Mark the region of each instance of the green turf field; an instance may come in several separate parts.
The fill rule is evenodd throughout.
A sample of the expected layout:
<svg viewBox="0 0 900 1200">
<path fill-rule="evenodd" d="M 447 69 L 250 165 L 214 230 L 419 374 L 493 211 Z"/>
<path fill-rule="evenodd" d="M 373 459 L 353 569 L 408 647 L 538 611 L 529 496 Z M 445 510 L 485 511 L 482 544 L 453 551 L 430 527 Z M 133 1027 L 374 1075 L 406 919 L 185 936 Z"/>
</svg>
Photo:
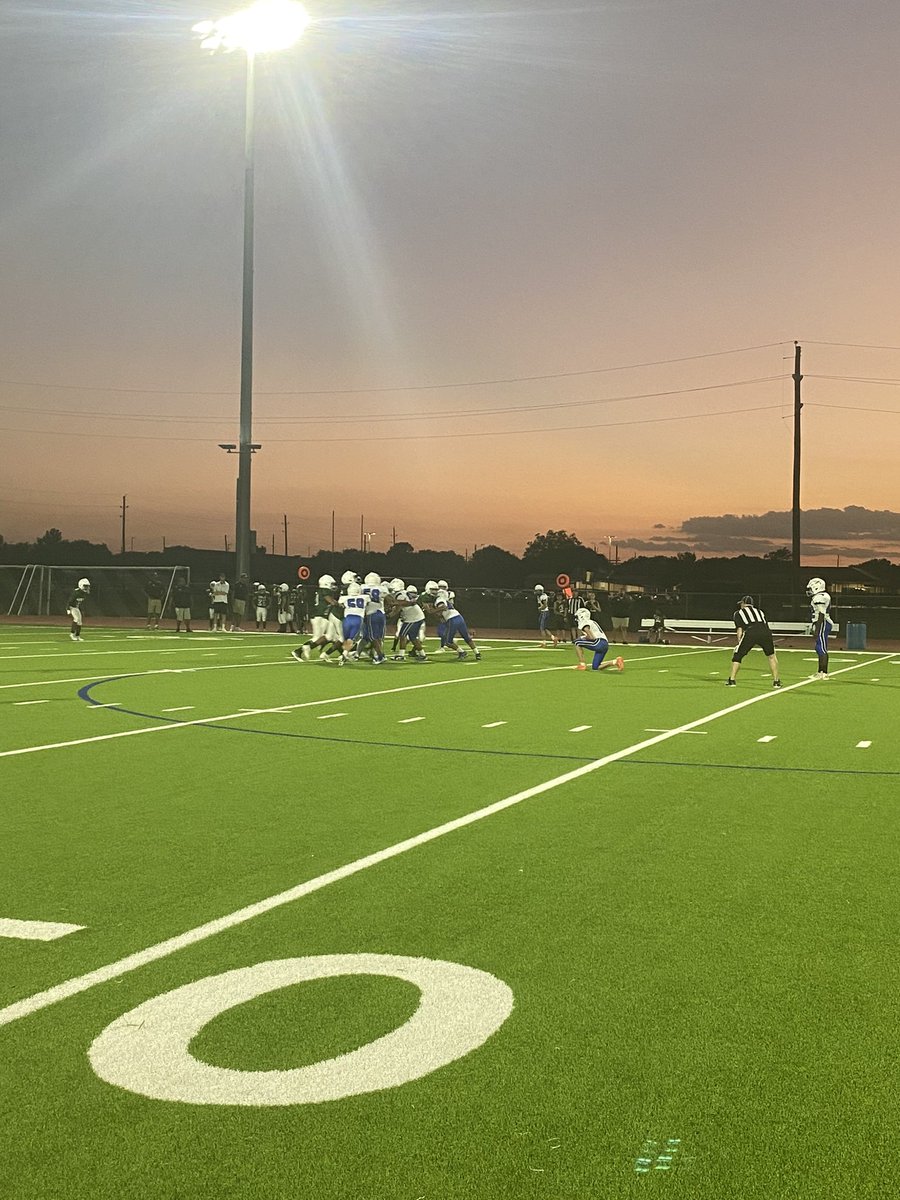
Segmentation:
<svg viewBox="0 0 900 1200">
<path fill-rule="evenodd" d="M 834 653 L 828 682 L 807 680 L 816 666 L 808 649 L 780 653 L 784 689 L 773 692 L 763 655 L 751 652 L 733 689 L 725 689 L 729 648 L 627 646 L 625 672 L 576 672 L 572 649 L 540 651 L 533 642 L 487 641 L 481 663 L 434 654 L 428 663 L 336 666 L 290 660 L 291 639 L 270 635 L 174 635 L 88 629 L 82 646 L 56 628 L 1 626 L 0 633 L 2 832 L 0 839 L 0 1197 L 4 1200 L 255 1198 L 262 1200 L 614 1200 L 646 1196 L 715 1200 L 860 1200 L 897 1194 L 900 836 L 899 655 Z"/>
</svg>

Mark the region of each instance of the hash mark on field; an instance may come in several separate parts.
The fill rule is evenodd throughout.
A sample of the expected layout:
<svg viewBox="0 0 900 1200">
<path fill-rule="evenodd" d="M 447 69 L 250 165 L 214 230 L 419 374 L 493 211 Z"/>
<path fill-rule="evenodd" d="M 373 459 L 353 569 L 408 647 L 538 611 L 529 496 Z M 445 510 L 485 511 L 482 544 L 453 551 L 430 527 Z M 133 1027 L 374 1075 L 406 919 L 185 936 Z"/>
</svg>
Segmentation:
<svg viewBox="0 0 900 1200">
<path fill-rule="evenodd" d="M 870 740 L 864 740 L 857 743 L 855 748 L 867 748 L 871 747 L 872 743 Z"/>
<path fill-rule="evenodd" d="M 93 709 L 101 709 L 119 707 L 121 702 L 106 702 L 104 703 L 91 703 L 89 707 Z"/>
<path fill-rule="evenodd" d="M 334 713 L 319 715 L 316 719 L 322 720 L 343 717 L 347 716 L 348 714 L 338 712 L 340 713 Z"/>
<path fill-rule="evenodd" d="M 164 708 L 160 711 L 165 712 L 163 713 L 186 711 L 193 710 L 196 706 L 181 706 L 177 707 Z"/>
<path fill-rule="evenodd" d="M 401 719 L 398 723 L 404 724 L 407 723 L 412 723 L 424 720 L 426 718 L 419 716 L 415 717 Z"/>
<path fill-rule="evenodd" d="M 36 700 L 20 702 L 13 702 L 14 706 L 25 706 L 29 705 L 49 703 L 49 700 L 44 699 L 42 700 Z"/>
<path fill-rule="evenodd" d="M 776 740 L 777 735 L 766 735 L 757 739 L 757 743 L 768 743 Z"/>
<path fill-rule="evenodd" d="M 674 732 L 685 734 L 695 734 L 704 736 L 708 735 L 708 731 L 702 730 L 677 730 L 658 728 L 645 728 L 645 732 L 663 733 Z"/>
<path fill-rule="evenodd" d="M 497 727 L 505 725 L 508 722 L 504 721 L 497 721 L 495 722 L 489 723 L 482 725 L 482 728 L 488 729 Z"/>
<path fill-rule="evenodd" d="M 587 731 L 593 727 L 589 725 L 581 725 L 570 729 L 569 732 L 578 732 Z"/>
</svg>

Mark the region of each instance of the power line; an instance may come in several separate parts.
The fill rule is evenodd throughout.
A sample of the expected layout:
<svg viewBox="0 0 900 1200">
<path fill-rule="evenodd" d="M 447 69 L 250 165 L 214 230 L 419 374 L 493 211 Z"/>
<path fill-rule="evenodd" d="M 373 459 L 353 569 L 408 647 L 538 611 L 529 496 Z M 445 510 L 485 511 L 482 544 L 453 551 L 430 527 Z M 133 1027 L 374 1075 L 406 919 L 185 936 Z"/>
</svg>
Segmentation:
<svg viewBox="0 0 900 1200">
<path fill-rule="evenodd" d="M 900 379 L 888 377 L 868 377 L 837 375 L 809 374 L 805 378 L 811 378 L 847 382 L 881 384 L 893 386 L 900 386 Z"/>
<path fill-rule="evenodd" d="M 488 386 L 512 383 L 546 381 L 686 362 L 782 346 L 788 343 L 783 341 L 701 354 L 608 367 L 601 367 L 574 371 L 439 383 L 356 388 L 255 391 L 255 396 L 321 396 L 378 394 Z M 236 396 L 239 392 L 232 390 L 184 390 L 45 383 L 0 379 L 0 385 L 39 388 L 51 390 L 105 392 L 119 394 L 189 396 Z"/>
<path fill-rule="evenodd" d="M 871 349 L 891 351 L 900 351 L 900 346 L 891 346 L 867 344 L 826 341 L 816 341 L 808 339 L 803 339 L 803 344 L 852 348 Z"/>
<path fill-rule="evenodd" d="M 812 407 L 834 409 L 846 411 L 855 411 L 873 413 L 879 413 L 900 415 L 900 410 L 895 410 L 879 408 L 872 408 L 860 406 L 842 405 L 813 402 L 806 402 L 806 407 Z"/>
<path fill-rule="evenodd" d="M 455 417 L 501 415 L 507 413 L 549 411 L 654 398 L 667 397 L 777 381 L 789 377 L 783 374 L 701 386 L 613 397 L 602 397 L 588 400 L 560 401 L 529 405 L 520 405 L 492 408 L 453 409 Z M 315 417 L 261 418 L 256 421 L 256 425 L 329 424 L 367 424 L 414 420 L 418 421 L 433 420 L 446 421 L 448 413 L 443 411 L 434 413 L 412 413 L 329 415 Z M 97 418 L 109 421 L 121 421 L 145 423 L 212 424 L 222 426 L 222 417 L 150 417 L 100 412 L 95 410 L 75 410 L 37 409 L 26 406 L 0 405 L 0 411 L 28 413 L 38 415 Z"/>
<path fill-rule="evenodd" d="M 517 429 L 493 431 L 470 431 L 445 434 L 421 434 L 371 437 L 365 434 L 333 438 L 291 438 L 269 439 L 268 445 L 301 444 L 346 444 L 350 442 L 385 442 L 423 440 L 441 440 L 449 438 L 483 438 L 506 436 L 545 435 L 599 429 L 707 418 L 712 417 L 783 409 L 783 403 L 705 413 L 683 414 L 652 418 L 638 418 L 625 421 L 539 429 Z M 143 440 L 211 443 L 209 438 L 190 438 L 127 434 L 95 434 L 79 431 L 41 430 L 11 430 L 5 427 L 0 432 L 120 440 Z"/>
</svg>

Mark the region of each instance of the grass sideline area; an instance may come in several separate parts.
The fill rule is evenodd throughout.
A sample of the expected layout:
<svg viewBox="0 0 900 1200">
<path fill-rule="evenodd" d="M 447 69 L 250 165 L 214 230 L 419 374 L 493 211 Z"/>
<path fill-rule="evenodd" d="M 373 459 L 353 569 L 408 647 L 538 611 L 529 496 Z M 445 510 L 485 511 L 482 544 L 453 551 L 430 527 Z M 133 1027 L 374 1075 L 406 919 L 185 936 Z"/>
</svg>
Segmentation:
<svg viewBox="0 0 900 1200">
<path fill-rule="evenodd" d="M 900 654 L 834 652 L 829 681 L 809 681 L 816 664 L 809 648 L 780 652 L 783 690 L 773 692 L 764 657 L 751 652 L 733 689 L 726 689 L 730 647 L 628 645 L 625 672 L 576 672 L 572 649 L 541 650 L 533 640 L 485 640 L 482 662 L 432 653 L 429 663 L 337 666 L 289 659 L 297 638 L 87 629 L 81 646 L 57 628 L 0 625 L 0 757 L 4 835 L 0 840 L 0 1110 L 6 1135 L 0 1173 L 3 1200 L 207 1198 L 418 1200 L 625 1200 L 652 1195 L 702 1200 L 853 1200 L 890 1194 L 896 1177 L 893 1140 L 898 1090 L 898 703 Z"/>
</svg>

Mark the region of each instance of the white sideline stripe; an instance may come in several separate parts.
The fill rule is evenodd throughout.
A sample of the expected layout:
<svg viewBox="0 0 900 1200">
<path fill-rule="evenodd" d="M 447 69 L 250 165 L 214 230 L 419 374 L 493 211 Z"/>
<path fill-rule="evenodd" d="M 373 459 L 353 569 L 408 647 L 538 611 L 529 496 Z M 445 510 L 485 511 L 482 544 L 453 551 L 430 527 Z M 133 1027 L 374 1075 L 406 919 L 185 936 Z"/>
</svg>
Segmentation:
<svg viewBox="0 0 900 1200">
<path fill-rule="evenodd" d="M 642 741 L 431 829 L 226 915 L 215 919 L 111 963 L 13 1003 L 0 1010 L 0 1026 L 8 1024 L 111 979 L 118 978 L 132 971 L 324 888 L 479 821 L 667 740 L 671 737 L 761 702 L 771 701 L 787 692 L 807 685 L 810 681 L 804 680 L 779 690 L 764 692 L 697 719 L 678 728 Z M 858 663 L 843 672 L 857 669 L 866 663 Z"/>
<path fill-rule="evenodd" d="M 55 940 L 86 927 L 74 924 L 39 921 L 28 921 L 0 918 L 0 937 L 14 939 L 48 941 Z"/>
<path fill-rule="evenodd" d="M 872 743 L 870 740 L 864 740 L 857 743 L 855 748 L 867 748 L 871 747 Z"/>
<path fill-rule="evenodd" d="M 22 706 L 40 704 L 48 703 L 51 701 L 44 699 L 37 699 L 39 700 L 34 700 L 19 702 L 13 702 L 13 706 Z"/>
<path fill-rule="evenodd" d="M 766 735 L 757 739 L 758 743 L 768 743 L 776 740 L 777 735 Z"/>
</svg>

